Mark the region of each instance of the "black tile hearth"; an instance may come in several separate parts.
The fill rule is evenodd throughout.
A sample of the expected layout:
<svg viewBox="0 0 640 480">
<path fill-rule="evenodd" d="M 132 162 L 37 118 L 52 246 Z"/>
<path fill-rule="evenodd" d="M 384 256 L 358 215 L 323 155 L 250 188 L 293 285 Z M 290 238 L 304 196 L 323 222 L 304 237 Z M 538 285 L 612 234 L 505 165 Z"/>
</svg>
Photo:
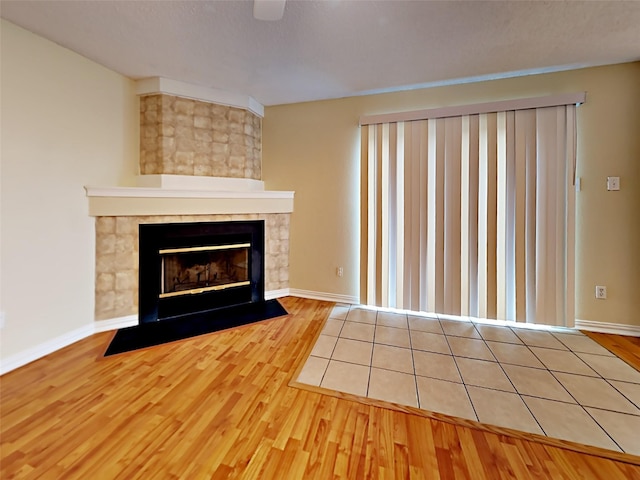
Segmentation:
<svg viewBox="0 0 640 480">
<path fill-rule="evenodd" d="M 184 339 L 200 335 L 256 322 L 289 314 L 276 299 L 259 302 L 250 303 L 173 319 L 141 324 L 121 329 L 117 331 L 105 353 L 108 356 Z"/>
</svg>

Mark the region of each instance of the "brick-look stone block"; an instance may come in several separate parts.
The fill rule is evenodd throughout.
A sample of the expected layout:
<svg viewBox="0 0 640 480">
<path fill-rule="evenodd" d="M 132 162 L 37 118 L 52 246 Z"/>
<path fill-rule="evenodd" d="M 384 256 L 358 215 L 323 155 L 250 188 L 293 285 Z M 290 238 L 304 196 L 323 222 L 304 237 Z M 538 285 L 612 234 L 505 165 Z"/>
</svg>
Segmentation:
<svg viewBox="0 0 640 480">
<path fill-rule="evenodd" d="M 261 179 L 261 119 L 257 115 L 241 109 L 167 95 L 149 95 L 140 98 L 140 170 L 142 174 L 170 174 L 203 175 L 227 177 Z M 201 157 L 197 163 L 188 154 L 206 155 L 206 163 Z M 242 162 L 232 161 L 232 157 L 242 157 Z"/>
<path fill-rule="evenodd" d="M 96 226 L 96 233 L 101 234 L 107 234 L 116 232 L 115 228 L 116 222 L 115 217 L 97 217 L 95 222 Z"/>
<path fill-rule="evenodd" d="M 171 137 L 175 135 L 176 133 L 176 127 L 173 125 L 168 125 L 162 124 L 161 127 L 161 135 L 165 137 Z"/>
<path fill-rule="evenodd" d="M 145 121 L 145 126 L 152 126 L 157 123 L 159 118 L 158 115 L 157 111 L 149 109 L 144 112 L 144 116 L 143 117 Z"/>
<path fill-rule="evenodd" d="M 115 273 L 100 273 L 96 275 L 96 292 L 107 292 L 115 290 Z"/>
<path fill-rule="evenodd" d="M 229 134 L 226 132 L 213 130 L 212 137 L 212 141 L 218 143 L 224 144 L 228 144 L 229 142 Z"/>
<path fill-rule="evenodd" d="M 212 142 L 213 140 L 213 131 L 202 128 L 197 128 L 193 130 L 194 138 L 196 141 L 207 142 Z"/>
<path fill-rule="evenodd" d="M 177 98 L 174 103 L 174 111 L 178 114 L 182 114 L 188 116 L 193 116 L 195 107 L 195 101 L 181 98 Z"/>
<path fill-rule="evenodd" d="M 229 117 L 229 121 L 232 123 L 237 123 L 242 124 L 246 122 L 246 118 L 245 111 L 238 109 L 230 109 L 228 117 Z"/>
<path fill-rule="evenodd" d="M 124 253 L 128 252 L 137 251 L 137 247 L 136 242 L 137 238 L 132 234 L 121 233 L 116 236 L 115 245 L 115 253 Z"/>
<path fill-rule="evenodd" d="M 195 129 L 191 126 L 175 126 L 175 136 L 178 140 L 183 139 L 187 139 L 191 140 L 195 139 Z"/>
<path fill-rule="evenodd" d="M 196 102 L 194 106 L 194 115 L 202 117 L 211 117 L 211 109 L 210 104 L 203 102 Z"/>
<path fill-rule="evenodd" d="M 131 270 L 127 270 L 116 272 L 115 277 L 115 290 L 120 291 L 126 291 L 130 292 L 136 287 L 137 283 L 136 279 L 137 277 L 136 273 L 132 268 Z"/>
<path fill-rule="evenodd" d="M 116 252 L 116 235 L 109 233 L 107 234 L 102 234 L 97 236 L 96 247 L 97 251 L 99 251 L 103 254 L 112 254 Z"/>
<path fill-rule="evenodd" d="M 106 254 L 98 251 L 96 253 L 96 274 L 107 273 L 112 273 L 112 274 L 116 271 L 115 264 L 115 253 Z M 98 240 L 97 245 L 100 243 Z"/>
<path fill-rule="evenodd" d="M 132 235 L 137 234 L 138 224 L 134 217 L 125 216 L 127 217 L 116 217 L 116 235 Z"/>
<path fill-rule="evenodd" d="M 194 127 L 197 128 L 207 129 L 211 129 L 212 125 L 212 120 L 210 117 L 200 116 L 194 116 Z"/>
<path fill-rule="evenodd" d="M 109 291 L 105 292 L 101 292 L 101 294 L 96 296 L 96 319 L 106 319 L 115 317 L 117 315 L 113 315 L 113 312 L 115 304 L 115 300 L 116 296 L 115 291 Z M 98 312 L 105 312 L 103 317 L 97 315 Z"/>
</svg>

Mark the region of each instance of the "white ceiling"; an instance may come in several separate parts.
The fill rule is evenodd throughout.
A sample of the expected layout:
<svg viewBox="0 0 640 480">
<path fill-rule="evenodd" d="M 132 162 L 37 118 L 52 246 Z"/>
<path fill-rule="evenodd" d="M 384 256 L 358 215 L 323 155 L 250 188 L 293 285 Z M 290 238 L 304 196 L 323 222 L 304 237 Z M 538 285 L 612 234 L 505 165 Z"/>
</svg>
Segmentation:
<svg viewBox="0 0 640 480">
<path fill-rule="evenodd" d="M 251 96 L 264 105 L 271 105 L 340 97 L 405 88 L 640 60 L 640 1 L 473 1 L 331 0 L 317 1 L 287 0 L 283 19 L 272 23 L 253 19 L 253 1 L 163 1 L 119 0 L 115 1 L 1 0 L 0 16 L 131 78 L 162 77 Z"/>
</svg>

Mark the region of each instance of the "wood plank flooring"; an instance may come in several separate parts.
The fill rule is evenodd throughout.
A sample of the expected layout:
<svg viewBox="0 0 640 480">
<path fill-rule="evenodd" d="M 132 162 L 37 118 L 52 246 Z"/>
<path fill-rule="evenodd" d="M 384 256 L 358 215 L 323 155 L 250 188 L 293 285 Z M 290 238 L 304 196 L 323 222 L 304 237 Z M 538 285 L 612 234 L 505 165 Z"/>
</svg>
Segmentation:
<svg viewBox="0 0 640 480">
<path fill-rule="evenodd" d="M 640 479 L 640 466 L 575 452 L 531 441 L 291 387 L 288 385 L 334 304 L 290 297 L 280 300 L 291 315 L 276 319 L 144 350 L 105 358 L 101 357 L 113 333 L 97 334 L 0 378 L 0 478 L 85 479 L 151 479 L 362 479 L 419 478 L 440 479 Z M 606 336 L 623 349 L 640 347 Z"/>
</svg>

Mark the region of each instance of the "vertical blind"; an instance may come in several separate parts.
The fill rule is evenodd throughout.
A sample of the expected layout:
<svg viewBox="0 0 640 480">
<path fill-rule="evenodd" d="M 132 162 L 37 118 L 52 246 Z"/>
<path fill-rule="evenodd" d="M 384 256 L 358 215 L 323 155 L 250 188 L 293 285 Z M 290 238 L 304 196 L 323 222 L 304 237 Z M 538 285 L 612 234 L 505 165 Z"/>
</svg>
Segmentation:
<svg viewBox="0 0 640 480">
<path fill-rule="evenodd" d="M 374 123 L 361 126 L 362 177 L 361 254 L 361 301 L 366 304 L 410 310 L 533 323 L 572 326 L 574 318 L 574 227 L 575 105 L 556 106 L 404 121 Z"/>
</svg>

